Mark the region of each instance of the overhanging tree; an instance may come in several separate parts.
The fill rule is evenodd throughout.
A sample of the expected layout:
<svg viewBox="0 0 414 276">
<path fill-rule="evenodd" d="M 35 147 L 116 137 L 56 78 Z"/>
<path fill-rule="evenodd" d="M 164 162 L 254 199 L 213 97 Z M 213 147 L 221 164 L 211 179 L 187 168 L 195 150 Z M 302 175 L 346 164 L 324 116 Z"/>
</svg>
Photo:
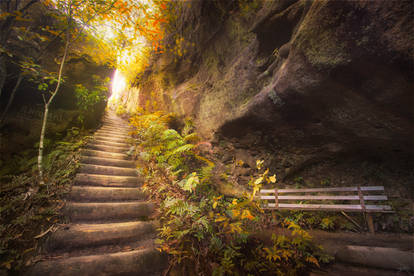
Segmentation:
<svg viewBox="0 0 414 276">
<path fill-rule="evenodd" d="M 99 19 L 99 17 L 114 15 L 117 8 L 116 4 L 121 1 L 115 0 L 109 1 L 89 0 L 59 0 L 55 1 L 44 1 L 45 4 L 58 10 L 62 17 L 64 25 L 64 35 L 63 39 L 64 43 L 64 48 L 62 57 L 60 61 L 59 68 L 55 81 L 56 83 L 54 89 L 48 92 L 49 99 L 44 98 L 44 110 L 38 150 L 38 166 L 40 181 L 40 185 L 45 185 L 43 164 L 44 142 L 50 106 L 55 98 L 58 94 L 62 85 L 64 69 L 65 64 L 70 53 L 70 47 L 75 41 L 81 37 L 84 32 L 89 26 L 88 24 L 94 20 Z M 48 84 L 42 87 L 48 88 Z"/>
</svg>

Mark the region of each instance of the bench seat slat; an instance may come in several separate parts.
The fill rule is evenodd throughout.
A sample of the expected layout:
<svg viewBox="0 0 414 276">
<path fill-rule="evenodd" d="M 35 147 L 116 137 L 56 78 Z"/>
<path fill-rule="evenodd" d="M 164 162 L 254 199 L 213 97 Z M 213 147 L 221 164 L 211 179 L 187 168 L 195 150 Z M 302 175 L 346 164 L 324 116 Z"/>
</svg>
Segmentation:
<svg viewBox="0 0 414 276">
<path fill-rule="evenodd" d="M 331 195 L 306 195 L 280 196 L 279 194 L 278 199 L 281 200 L 360 200 L 358 195 L 354 195 L 356 196 L 348 195 L 333 196 Z M 376 200 L 380 201 L 383 200 L 387 200 L 387 196 L 383 195 L 366 195 L 368 196 L 364 196 L 364 200 Z M 260 199 L 265 200 L 275 200 L 275 196 L 273 195 L 267 195 L 263 196 L 263 194 L 260 198 Z"/>
<path fill-rule="evenodd" d="M 279 203 L 278 208 L 276 209 L 307 210 L 311 210 L 334 211 L 339 211 L 358 212 L 362 212 L 364 211 L 361 205 L 336 204 L 299 204 Z M 366 211 L 367 212 L 390 211 L 391 211 L 391 207 L 387 205 L 365 205 Z M 269 203 L 263 208 L 275 208 L 275 203 Z"/>
<path fill-rule="evenodd" d="M 278 189 L 278 193 L 295 193 L 316 192 L 351 192 L 358 191 L 358 187 L 337 187 L 333 188 L 314 188 L 294 189 Z M 363 186 L 362 188 L 361 186 L 361 191 L 384 191 L 384 186 Z M 262 189 L 261 188 L 260 193 L 274 193 L 274 189 Z"/>
</svg>

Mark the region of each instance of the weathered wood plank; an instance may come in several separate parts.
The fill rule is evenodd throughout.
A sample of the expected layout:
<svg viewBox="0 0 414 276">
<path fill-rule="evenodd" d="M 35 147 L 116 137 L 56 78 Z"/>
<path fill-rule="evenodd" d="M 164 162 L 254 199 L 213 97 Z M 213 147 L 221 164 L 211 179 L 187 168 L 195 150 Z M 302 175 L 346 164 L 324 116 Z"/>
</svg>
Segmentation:
<svg viewBox="0 0 414 276">
<path fill-rule="evenodd" d="M 336 187 L 332 188 L 314 188 L 294 189 L 278 189 L 278 193 L 298 193 L 319 192 L 351 192 L 358 191 L 358 187 Z M 361 191 L 384 191 L 384 186 L 364 186 L 366 187 L 361 187 Z M 261 188 L 260 193 L 274 193 L 274 189 L 262 189 Z"/>
<path fill-rule="evenodd" d="M 358 212 L 362 212 L 364 211 L 361 205 L 339 204 L 299 204 L 279 203 L 278 209 L 302 210 L 309 210 L 332 211 L 339 211 Z M 366 212 L 372 212 L 391 211 L 391 207 L 387 205 L 365 205 Z M 276 204 L 272 203 L 268 203 L 264 208 L 274 208 Z"/>
<path fill-rule="evenodd" d="M 359 196 L 347 195 L 334 196 L 330 195 L 306 195 L 300 196 L 302 195 L 294 196 L 280 196 L 279 194 L 278 199 L 281 200 L 359 200 Z M 366 195 L 368 196 L 364 196 L 364 200 L 373 200 L 377 201 L 387 200 L 387 196 L 383 195 Z M 260 199 L 265 200 L 275 200 L 275 196 L 271 195 L 271 196 L 267 195 L 265 196 L 260 196 Z"/>
</svg>

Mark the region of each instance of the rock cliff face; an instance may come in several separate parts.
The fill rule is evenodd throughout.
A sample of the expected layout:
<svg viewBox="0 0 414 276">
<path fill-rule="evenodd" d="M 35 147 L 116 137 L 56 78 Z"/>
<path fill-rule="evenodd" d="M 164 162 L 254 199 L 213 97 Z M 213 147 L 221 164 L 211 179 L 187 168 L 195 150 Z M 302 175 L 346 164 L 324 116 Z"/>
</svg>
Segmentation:
<svg viewBox="0 0 414 276">
<path fill-rule="evenodd" d="M 413 102 L 414 20 L 414 10 L 412 1 L 314 1 L 280 0 L 245 2 L 194 1 L 183 6 L 177 24 L 181 29 L 185 43 L 181 43 L 184 55 L 175 59 L 168 52 L 157 57 L 148 71 L 137 80 L 135 92 L 130 94 L 131 107 L 148 105 L 148 101 L 155 101 L 158 107 L 175 112 L 183 117 L 192 117 L 199 132 L 207 139 L 217 142 L 227 140 L 235 142 L 227 150 L 236 156 L 237 148 L 247 150 L 252 159 L 267 153 L 268 165 L 275 167 L 279 173 L 287 178 L 312 165 L 332 159 L 363 163 L 365 159 L 375 160 L 381 163 L 396 159 L 407 167 L 413 156 Z"/>
</svg>

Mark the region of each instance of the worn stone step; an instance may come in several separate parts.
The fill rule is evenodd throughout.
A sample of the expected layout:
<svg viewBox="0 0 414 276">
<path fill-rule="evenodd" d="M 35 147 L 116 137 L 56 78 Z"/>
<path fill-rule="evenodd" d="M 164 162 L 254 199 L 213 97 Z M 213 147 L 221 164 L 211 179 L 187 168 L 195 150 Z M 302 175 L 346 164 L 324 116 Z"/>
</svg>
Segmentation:
<svg viewBox="0 0 414 276">
<path fill-rule="evenodd" d="M 108 152 L 99 150 L 88 149 L 84 149 L 81 151 L 81 155 L 84 156 L 90 156 L 95 157 L 108 158 L 120 160 L 128 160 L 129 158 L 129 156 L 127 154 L 121 153 Z"/>
<path fill-rule="evenodd" d="M 129 125 L 128 124 L 112 122 L 105 122 L 100 126 L 103 127 L 111 127 L 119 129 L 125 129 L 129 128 Z"/>
<path fill-rule="evenodd" d="M 116 187 L 133 187 L 135 188 L 141 185 L 143 181 L 142 177 L 122 176 L 105 175 L 91 174 L 78 173 L 75 178 L 75 185 L 93 186 Z"/>
<path fill-rule="evenodd" d="M 110 187 L 83 186 L 73 186 L 71 191 L 69 195 L 69 200 L 77 202 L 93 202 L 124 201 L 141 200 L 146 198 L 146 194 L 139 188 Z"/>
<path fill-rule="evenodd" d="M 130 147 L 131 145 L 127 142 L 116 142 L 104 139 L 96 138 L 91 141 L 95 142 L 110 146 L 126 147 Z"/>
<path fill-rule="evenodd" d="M 167 268 L 168 262 L 166 255 L 163 254 L 153 248 L 144 248 L 127 252 L 123 252 L 108 254 L 77 257 L 66 258 L 54 260 L 49 260 L 37 263 L 27 274 L 35 276 L 41 275 L 48 276 L 48 275 L 75 276 L 117 275 L 161 275 L 161 271 Z"/>
<path fill-rule="evenodd" d="M 103 132 L 102 133 L 113 135 L 127 136 L 127 137 L 131 136 L 129 134 L 130 131 L 128 130 L 122 130 L 106 128 L 100 128 L 102 129 L 98 129 L 95 133 L 99 134 L 99 133 Z"/>
<path fill-rule="evenodd" d="M 105 116 L 101 119 L 104 121 L 108 120 L 111 121 L 119 122 L 123 123 L 127 123 L 127 120 L 119 117 L 117 116 Z"/>
<path fill-rule="evenodd" d="M 123 134 L 127 133 L 132 129 L 128 126 L 124 126 L 109 124 L 104 124 L 97 130 L 102 130 L 116 132 L 114 133 L 119 132 Z"/>
<path fill-rule="evenodd" d="M 53 233 L 49 238 L 45 247 L 49 251 L 60 250 L 62 249 L 67 250 L 85 247 L 94 247 L 104 245 L 124 243 L 130 241 L 136 241 L 144 239 L 144 238 L 155 231 L 154 225 L 151 222 L 137 221 L 131 222 L 112 223 L 92 224 L 70 224 Z"/>
<path fill-rule="evenodd" d="M 116 221 L 141 219 L 139 218 L 150 216 L 154 210 L 154 206 L 152 203 L 143 201 L 138 201 L 134 202 L 105 202 L 91 203 L 67 202 L 64 208 L 63 212 L 72 222 L 87 221 Z"/>
<path fill-rule="evenodd" d="M 126 132 L 126 134 L 118 133 L 120 132 L 110 131 L 106 131 L 98 130 L 94 133 L 97 135 L 100 135 L 113 137 L 122 138 L 126 139 L 130 137 Z"/>
<path fill-rule="evenodd" d="M 117 137 L 108 135 L 100 134 L 96 134 L 95 133 L 94 138 L 101 139 L 107 141 L 113 142 L 124 143 L 128 141 L 129 137 Z"/>
<path fill-rule="evenodd" d="M 81 173 L 92 174 L 107 175 L 116 176 L 137 176 L 137 170 L 133 168 L 123 168 L 111 166 L 96 165 L 90 164 L 80 164 L 79 172 Z"/>
<path fill-rule="evenodd" d="M 108 132 L 116 134 L 124 135 L 128 135 L 128 134 L 130 130 L 129 128 L 122 128 L 111 126 L 104 126 L 99 129 L 96 131 Z"/>
<path fill-rule="evenodd" d="M 91 143 L 86 146 L 86 147 L 90 149 L 104 151 L 114 153 L 125 153 L 130 149 L 125 147 L 121 147 L 109 146 L 95 143 Z"/>
<path fill-rule="evenodd" d="M 103 142 L 101 141 L 93 140 L 89 142 L 88 145 L 105 146 L 115 148 L 123 149 L 127 151 L 129 150 L 131 146 L 126 143 L 116 143 L 118 144 L 113 143 L 109 144 L 111 142 L 103 141 Z"/>
<path fill-rule="evenodd" d="M 136 166 L 134 162 L 133 161 L 125 160 L 121 160 L 109 158 L 105 158 L 90 156 L 81 156 L 80 161 L 80 163 L 86 164 L 90 164 L 108 166 L 112 166 L 126 168 L 135 168 Z"/>
<path fill-rule="evenodd" d="M 126 133 L 132 129 L 128 126 L 123 126 L 108 124 L 104 124 L 106 125 L 102 125 L 99 129 L 100 130 L 117 131 L 124 132 Z"/>
</svg>

